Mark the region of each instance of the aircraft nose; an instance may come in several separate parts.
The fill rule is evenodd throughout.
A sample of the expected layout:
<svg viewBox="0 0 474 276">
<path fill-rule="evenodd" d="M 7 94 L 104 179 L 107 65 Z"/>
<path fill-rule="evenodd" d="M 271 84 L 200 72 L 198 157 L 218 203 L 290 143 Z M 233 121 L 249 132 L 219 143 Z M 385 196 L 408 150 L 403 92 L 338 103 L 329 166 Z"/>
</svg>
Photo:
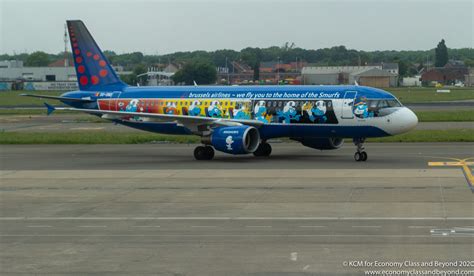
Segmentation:
<svg viewBox="0 0 474 276">
<path fill-rule="evenodd" d="M 400 133 L 408 132 L 410 130 L 414 128 L 415 128 L 418 123 L 418 119 L 416 115 L 413 111 L 406 107 L 403 107 L 399 114 L 400 122 L 401 123 L 400 128 Z"/>
</svg>

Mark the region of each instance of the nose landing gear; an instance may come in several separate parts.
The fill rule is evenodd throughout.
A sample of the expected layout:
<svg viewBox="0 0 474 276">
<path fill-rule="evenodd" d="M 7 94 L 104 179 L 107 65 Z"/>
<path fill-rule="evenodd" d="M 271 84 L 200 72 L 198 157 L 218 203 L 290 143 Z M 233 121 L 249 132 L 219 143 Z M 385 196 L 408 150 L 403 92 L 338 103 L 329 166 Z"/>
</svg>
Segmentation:
<svg viewBox="0 0 474 276">
<path fill-rule="evenodd" d="M 354 157 L 355 161 L 359 162 L 360 161 L 366 161 L 368 157 L 367 153 L 363 150 L 365 149 L 363 145 L 365 138 L 354 138 L 353 141 L 357 148 L 357 151 L 354 155 Z"/>
</svg>

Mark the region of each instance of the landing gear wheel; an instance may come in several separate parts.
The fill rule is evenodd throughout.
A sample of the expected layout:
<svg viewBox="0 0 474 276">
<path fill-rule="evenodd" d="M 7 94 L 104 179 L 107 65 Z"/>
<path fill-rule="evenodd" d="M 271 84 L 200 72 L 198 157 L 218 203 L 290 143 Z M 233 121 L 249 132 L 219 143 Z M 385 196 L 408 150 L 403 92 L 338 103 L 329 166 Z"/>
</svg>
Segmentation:
<svg viewBox="0 0 474 276">
<path fill-rule="evenodd" d="M 367 154 L 364 150 L 364 148 L 363 144 L 365 140 L 365 138 L 354 138 L 353 141 L 357 148 L 357 152 L 354 155 L 354 157 L 355 161 L 359 162 L 360 161 L 366 161 L 367 159 Z"/>
<path fill-rule="evenodd" d="M 199 146 L 195 148 L 194 152 L 194 156 L 196 160 L 209 160 L 213 159 L 214 155 L 214 150 L 212 147 L 208 146 Z"/>
<path fill-rule="evenodd" d="M 356 152 L 354 155 L 355 162 L 356 161 L 366 161 L 368 156 L 367 157 L 367 153 L 364 151 L 360 152 Z"/>
<path fill-rule="evenodd" d="M 361 161 L 366 161 L 368 157 L 367 153 L 364 151 L 360 153 L 362 158 Z"/>
<path fill-rule="evenodd" d="M 266 143 L 260 143 L 257 149 L 253 152 L 254 156 L 259 157 L 266 157 L 270 156 L 271 152 L 272 152 L 272 148 L 270 144 Z"/>
<path fill-rule="evenodd" d="M 360 152 L 356 152 L 354 155 L 355 162 L 356 160 L 358 162 L 362 160 L 362 156 Z"/>
</svg>

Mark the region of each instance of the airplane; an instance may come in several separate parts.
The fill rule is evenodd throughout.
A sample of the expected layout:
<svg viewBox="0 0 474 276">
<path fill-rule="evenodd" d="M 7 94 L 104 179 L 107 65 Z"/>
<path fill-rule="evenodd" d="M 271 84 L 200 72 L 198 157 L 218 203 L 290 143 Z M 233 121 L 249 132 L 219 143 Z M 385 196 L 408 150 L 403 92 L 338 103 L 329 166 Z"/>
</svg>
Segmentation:
<svg viewBox="0 0 474 276">
<path fill-rule="evenodd" d="M 28 96 L 59 100 L 69 107 L 54 107 L 45 103 L 49 115 L 55 110 L 67 110 L 85 112 L 133 128 L 157 133 L 200 136 L 202 144 L 194 149 L 195 160 L 212 160 L 216 150 L 231 154 L 252 154 L 259 157 L 271 156 L 272 148 L 268 140 L 276 138 L 286 137 L 296 141 L 307 147 L 322 150 L 333 150 L 343 147 L 344 139 L 351 138 L 356 148 L 354 156 L 355 161 L 367 161 L 367 155 L 364 148 L 365 138 L 390 136 L 404 133 L 414 128 L 418 122 L 417 116 L 389 92 L 375 88 L 357 85 L 225 86 L 174 86 L 140 87 L 130 86 L 122 82 L 82 21 L 70 19 L 67 23 L 77 77 L 79 90 L 67 92 L 59 96 L 22 94 Z"/>
</svg>

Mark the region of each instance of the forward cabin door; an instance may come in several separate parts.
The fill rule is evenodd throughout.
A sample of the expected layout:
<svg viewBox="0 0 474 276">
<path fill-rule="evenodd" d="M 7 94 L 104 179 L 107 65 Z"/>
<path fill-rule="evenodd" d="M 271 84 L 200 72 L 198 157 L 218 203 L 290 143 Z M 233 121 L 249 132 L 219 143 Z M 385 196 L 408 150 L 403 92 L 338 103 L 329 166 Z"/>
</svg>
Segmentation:
<svg viewBox="0 0 474 276">
<path fill-rule="evenodd" d="M 354 118 L 353 109 L 354 104 L 356 96 L 357 96 L 357 91 L 347 91 L 346 93 L 345 91 L 342 107 L 341 118 L 346 119 L 350 119 Z"/>
</svg>

